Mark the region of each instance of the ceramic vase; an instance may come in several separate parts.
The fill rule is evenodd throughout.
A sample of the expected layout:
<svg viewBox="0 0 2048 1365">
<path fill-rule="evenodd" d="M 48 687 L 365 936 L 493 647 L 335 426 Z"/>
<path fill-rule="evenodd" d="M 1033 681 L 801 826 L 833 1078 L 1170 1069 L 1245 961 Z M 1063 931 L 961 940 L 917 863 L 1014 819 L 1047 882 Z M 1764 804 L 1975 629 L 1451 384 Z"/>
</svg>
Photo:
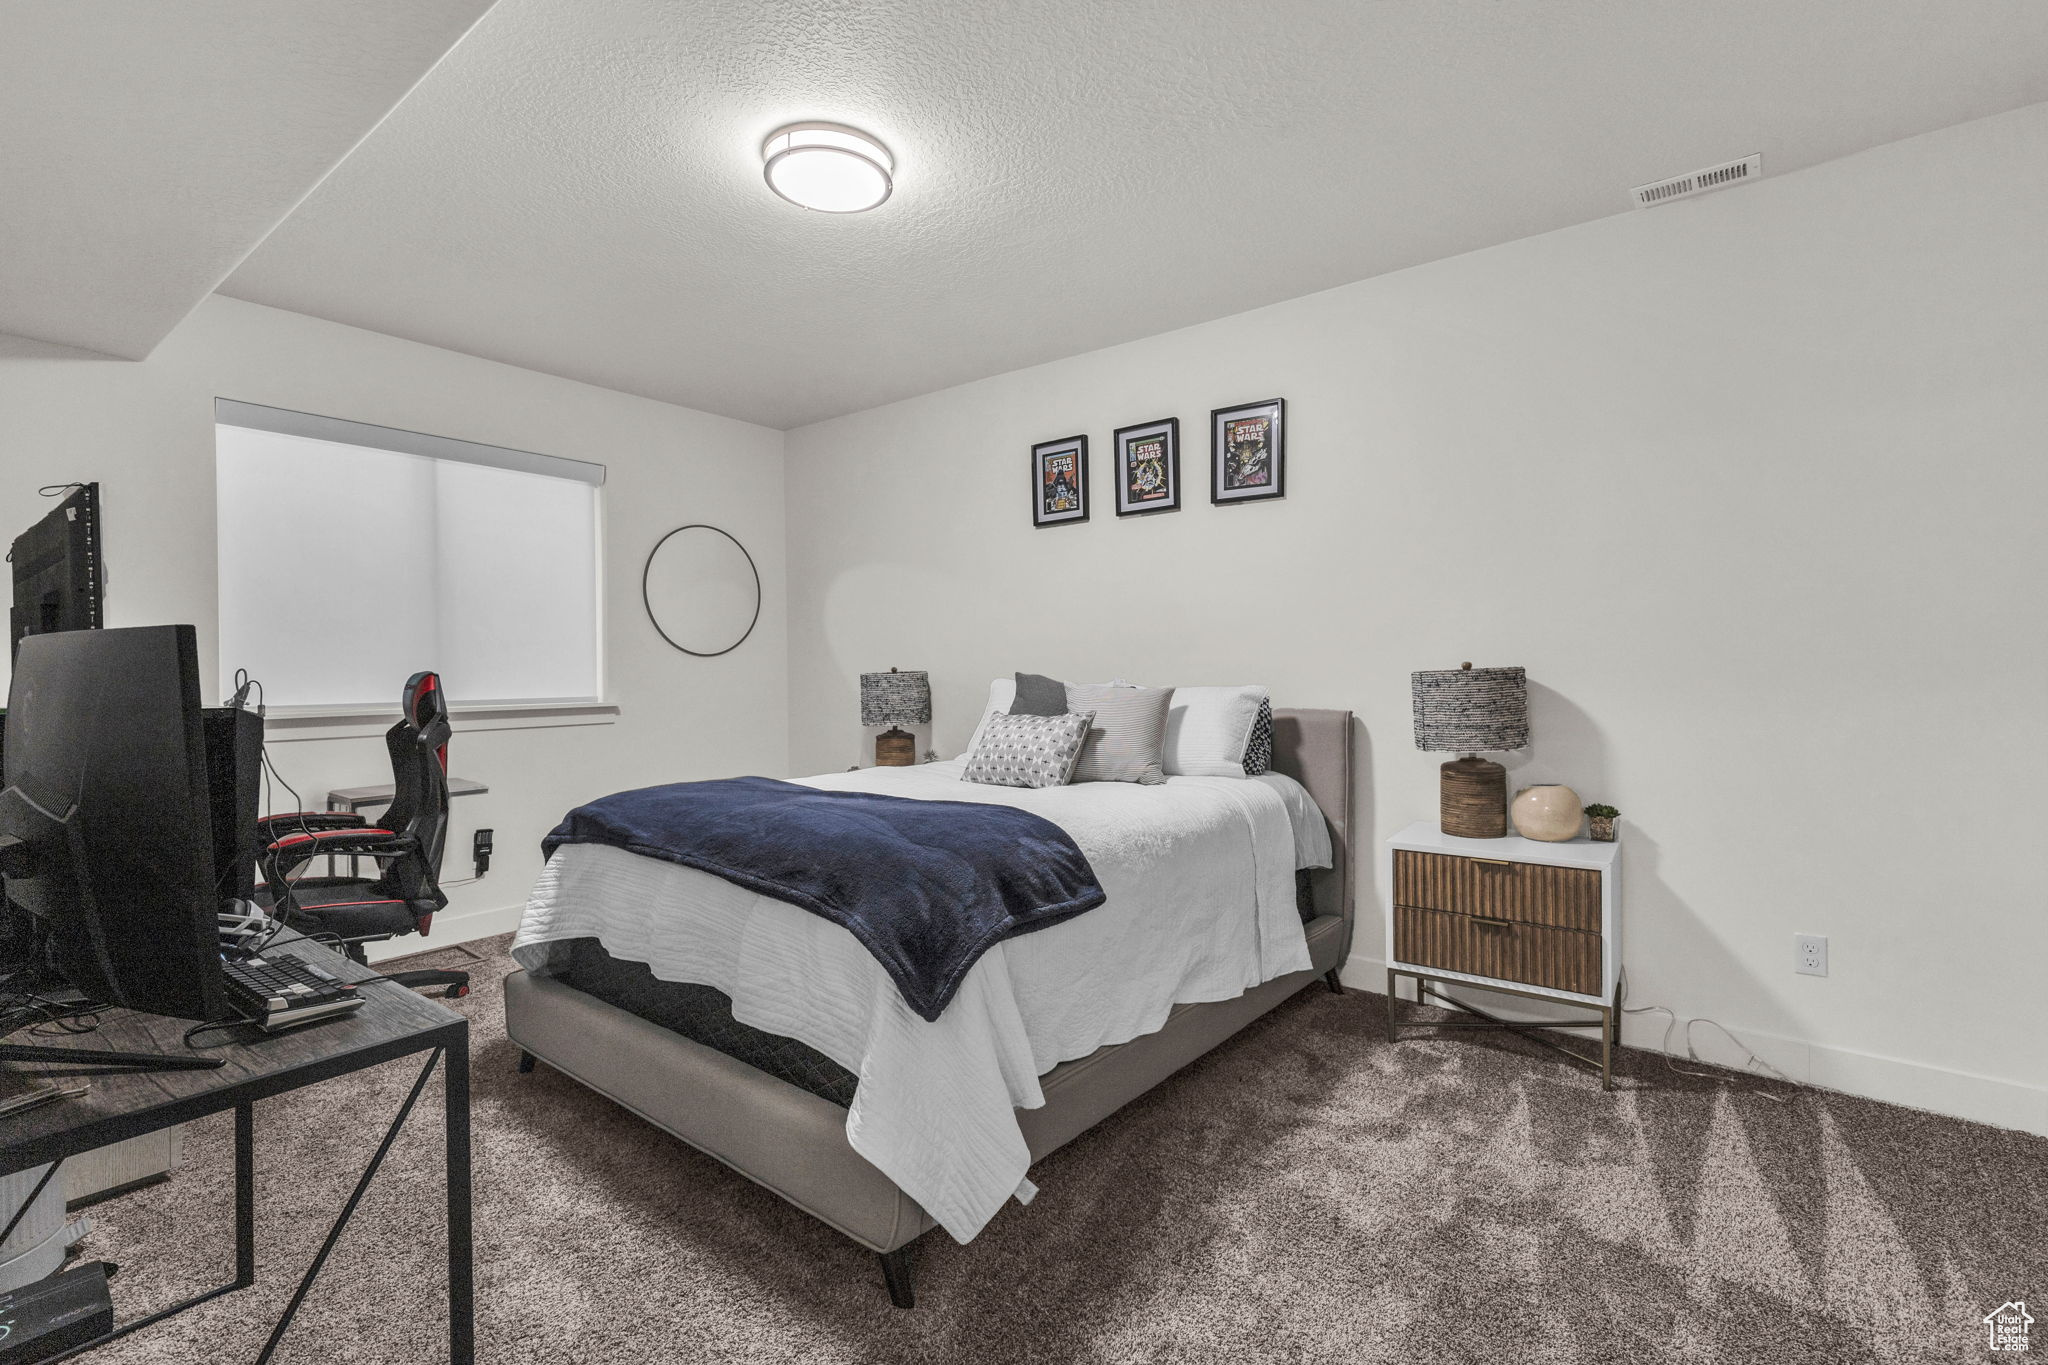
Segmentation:
<svg viewBox="0 0 2048 1365">
<path fill-rule="evenodd" d="M 1518 833 L 1528 839 L 1549 842 L 1563 842 L 1576 838 L 1582 825 L 1583 805 L 1577 793 L 1563 784 L 1539 784 L 1518 791 L 1511 808 L 1512 821 Z"/>
</svg>

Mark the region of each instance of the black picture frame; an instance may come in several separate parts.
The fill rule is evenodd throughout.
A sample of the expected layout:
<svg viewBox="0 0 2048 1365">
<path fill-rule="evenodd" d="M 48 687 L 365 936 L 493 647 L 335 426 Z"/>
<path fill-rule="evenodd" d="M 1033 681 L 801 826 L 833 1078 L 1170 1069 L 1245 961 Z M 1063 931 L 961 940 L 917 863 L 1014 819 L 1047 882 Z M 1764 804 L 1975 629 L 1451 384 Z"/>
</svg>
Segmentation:
<svg viewBox="0 0 2048 1365">
<path fill-rule="evenodd" d="M 1285 423 L 1285 399 L 1273 398 L 1211 410 L 1211 502 L 1219 506 L 1284 497 L 1286 480 Z M 1262 459 L 1267 469 L 1264 479 L 1247 482 L 1246 461 Z M 1264 425 L 1256 442 L 1246 440 L 1246 427 L 1240 424 Z"/>
<path fill-rule="evenodd" d="M 1178 418 L 1171 417 L 1116 429 L 1113 437 L 1115 469 L 1115 510 L 1118 517 L 1147 515 L 1178 510 L 1181 504 Z M 1146 486 L 1152 477 L 1160 480 L 1156 486 Z"/>
<path fill-rule="evenodd" d="M 1088 439 L 1086 435 L 1076 435 L 1033 445 L 1031 468 L 1033 525 L 1041 527 L 1083 523 L 1089 519 L 1088 462 Z M 1072 505 L 1057 506 L 1064 499 Z"/>
</svg>

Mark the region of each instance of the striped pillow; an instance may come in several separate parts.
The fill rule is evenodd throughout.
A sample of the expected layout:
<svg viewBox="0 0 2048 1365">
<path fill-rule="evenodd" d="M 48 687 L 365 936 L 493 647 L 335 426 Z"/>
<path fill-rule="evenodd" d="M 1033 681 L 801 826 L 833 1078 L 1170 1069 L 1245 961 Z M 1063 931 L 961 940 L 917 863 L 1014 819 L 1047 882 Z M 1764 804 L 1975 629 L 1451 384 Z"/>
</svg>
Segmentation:
<svg viewBox="0 0 2048 1365">
<path fill-rule="evenodd" d="M 1174 690 L 1108 685 L 1067 685 L 1066 690 L 1069 713 L 1093 712 L 1095 717 L 1072 775 L 1071 782 L 1112 781 L 1156 785 L 1165 783 L 1162 754 L 1168 711 Z"/>
</svg>

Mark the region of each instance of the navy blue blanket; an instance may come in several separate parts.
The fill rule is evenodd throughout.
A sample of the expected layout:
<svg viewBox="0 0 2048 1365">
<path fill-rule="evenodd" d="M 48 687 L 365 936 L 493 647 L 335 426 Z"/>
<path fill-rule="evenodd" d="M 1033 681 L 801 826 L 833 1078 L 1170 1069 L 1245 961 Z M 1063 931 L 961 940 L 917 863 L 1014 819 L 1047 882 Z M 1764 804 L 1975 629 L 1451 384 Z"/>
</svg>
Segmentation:
<svg viewBox="0 0 2048 1365">
<path fill-rule="evenodd" d="M 929 1022 L 937 1020 L 974 962 L 995 942 L 1061 922 L 1101 904 L 1106 898 L 1084 856 L 1065 831 L 1041 817 L 1006 806 L 919 800 L 860 792 L 824 791 L 756 776 L 654 787 L 618 793 L 575 809 L 543 842 L 544 858 L 565 843 L 600 843 L 695 868 L 810 911 L 848 929 L 881 963 L 913 1009 Z"/>
</svg>

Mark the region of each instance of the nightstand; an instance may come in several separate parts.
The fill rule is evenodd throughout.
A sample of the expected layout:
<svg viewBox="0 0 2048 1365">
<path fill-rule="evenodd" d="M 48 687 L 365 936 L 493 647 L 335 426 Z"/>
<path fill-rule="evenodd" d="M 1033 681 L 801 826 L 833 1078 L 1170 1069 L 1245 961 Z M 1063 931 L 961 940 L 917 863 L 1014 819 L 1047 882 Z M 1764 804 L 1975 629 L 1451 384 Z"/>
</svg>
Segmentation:
<svg viewBox="0 0 2048 1365">
<path fill-rule="evenodd" d="M 1401 975 L 1415 979 L 1417 996 L 1476 1018 L 1412 1023 L 1411 1028 L 1507 1028 L 1600 1071 L 1604 1088 L 1612 1090 L 1612 1048 L 1620 1042 L 1620 845 L 1580 838 L 1560 844 L 1520 838 L 1470 839 L 1444 835 L 1433 821 L 1413 824 L 1389 840 L 1393 894 L 1387 937 L 1389 1038 L 1398 1039 L 1396 983 Z M 1444 996 L 1430 983 L 1471 985 L 1524 997 L 1581 1005 L 1595 1011 L 1594 1017 L 1538 1024 L 1505 1020 Z M 1599 1028 L 1599 1060 L 1568 1048 L 1542 1031 L 1559 1028 Z"/>
</svg>

